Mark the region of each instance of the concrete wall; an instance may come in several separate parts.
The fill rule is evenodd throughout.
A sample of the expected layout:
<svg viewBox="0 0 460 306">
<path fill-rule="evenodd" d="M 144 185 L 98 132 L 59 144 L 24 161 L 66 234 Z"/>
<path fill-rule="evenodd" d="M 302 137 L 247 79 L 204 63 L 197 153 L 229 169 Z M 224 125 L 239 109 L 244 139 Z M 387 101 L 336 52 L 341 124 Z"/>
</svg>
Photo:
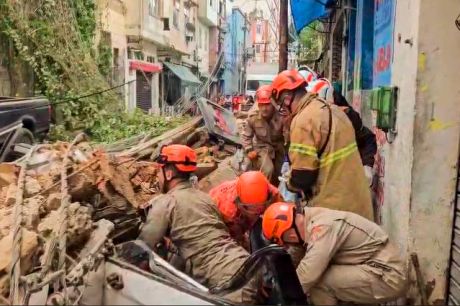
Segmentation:
<svg viewBox="0 0 460 306">
<path fill-rule="evenodd" d="M 434 289 L 430 300 L 434 303 L 442 303 L 446 289 L 446 277 L 450 252 L 454 202 L 456 189 L 457 167 L 459 156 L 460 122 L 460 32 L 453 23 L 459 13 L 459 2 L 455 0 L 443 0 L 439 1 L 421 0 L 419 17 L 418 40 L 414 40 L 418 54 L 414 132 L 414 160 L 412 172 L 412 183 L 409 248 L 419 254 L 426 284 Z"/>
<path fill-rule="evenodd" d="M 243 64 L 244 42 L 245 34 L 243 29 L 245 22 L 245 17 L 239 9 L 234 8 L 228 19 L 229 26 L 225 38 L 224 46 L 225 54 L 225 70 L 222 78 L 224 82 L 223 94 L 232 94 L 235 92 L 241 92 L 242 71 L 241 70 Z"/>
<path fill-rule="evenodd" d="M 444 0 L 438 1 L 424 0 L 418 1 L 401 0 L 393 2 L 396 4 L 393 34 L 393 47 L 391 51 L 391 81 L 389 85 L 399 87 L 396 128 L 397 134 L 390 142 L 382 131 L 375 129 L 379 148 L 374 169 L 379 181 L 375 189 L 379 214 L 381 224 L 400 247 L 403 255 L 409 256 L 413 252 L 417 253 L 422 269 L 423 279 L 428 289 L 430 303 L 443 304 L 446 293 L 453 221 L 453 209 L 455 197 L 460 135 L 460 31 L 455 27 L 454 22 L 458 15 L 458 0 Z M 375 125 L 375 114 L 369 110 L 369 90 L 363 90 L 362 74 L 363 64 L 368 65 L 372 59 L 374 68 L 379 60 L 375 55 L 370 59 L 363 56 L 361 42 L 355 45 L 356 49 L 355 67 L 353 77 L 353 105 L 361 111 L 365 122 Z M 408 264 L 411 268 L 411 289 L 408 295 L 409 301 L 420 305 L 420 300 L 411 263 L 408 258 Z M 360 32 L 365 24 L 358 10 L 356 40 L 361 38 Z M 377 45 L 374 36 L 374 50 Z M 388 60 L 385 54 L 382 61 Z M 374 87 L 376 75 L 374 70 Z"/>
<path fill-rule="evenodd" d="M 195 34 L 197 38 L 197 49 L 199 59 L 198 62 L 198 66 L 200 73 L 211 73 L 209 66 L 209 46 L 210 48 L 209 41 L 209 27 L 197 20 L 196 26 L 196 30 Z"/>
</svg>

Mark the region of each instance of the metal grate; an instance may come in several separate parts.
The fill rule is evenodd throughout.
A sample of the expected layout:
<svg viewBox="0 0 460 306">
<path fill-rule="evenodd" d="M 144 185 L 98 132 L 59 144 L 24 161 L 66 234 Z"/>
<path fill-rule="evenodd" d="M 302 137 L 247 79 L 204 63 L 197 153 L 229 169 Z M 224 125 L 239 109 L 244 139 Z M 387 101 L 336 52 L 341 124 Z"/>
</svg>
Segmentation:
<svg viewBox="0 0 460 306">
<path fill-rule="evenodd" d="M 136 106 L 146 112 L 148 112 L 152 107 L 152 91 L 151 87 L 150 82 L 152 78 L 152 73 L 144 73 L 137 71 L 136 74 Z"/>
</svg>

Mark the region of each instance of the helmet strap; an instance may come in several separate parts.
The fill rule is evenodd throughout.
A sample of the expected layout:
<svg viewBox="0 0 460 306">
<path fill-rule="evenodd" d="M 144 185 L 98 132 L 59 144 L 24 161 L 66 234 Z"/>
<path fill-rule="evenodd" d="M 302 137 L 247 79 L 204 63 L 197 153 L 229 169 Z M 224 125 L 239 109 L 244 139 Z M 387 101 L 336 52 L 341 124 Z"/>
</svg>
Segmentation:
<svg viewBox="0 0 460 306">
<path fill-rule="evenodd" d="M 293 217 L 293 223 L 292 227 L 293 227 L 296 234 L 300 243 L 303 245 L 305 244 L 305 241 L 303 240 L 299 230 L 297 226 L 296 219 L 296 209 L 294 209 L 293 212 L 294 216 Z"/>
</svg>

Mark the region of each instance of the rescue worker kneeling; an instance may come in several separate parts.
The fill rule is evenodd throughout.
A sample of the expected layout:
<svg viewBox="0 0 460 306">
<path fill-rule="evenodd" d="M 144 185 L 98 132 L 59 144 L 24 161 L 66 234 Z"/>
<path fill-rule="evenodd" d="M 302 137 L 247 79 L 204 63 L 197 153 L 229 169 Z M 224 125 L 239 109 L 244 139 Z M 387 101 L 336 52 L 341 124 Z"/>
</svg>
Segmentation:
<svg viewBox="0 0 460 306">
<path fill-rule="evenodd" d="M 184 145 L 170 145 L 162 148 L 157 162 L 159 167 L 157 174 L 160 189 L 163 194 L 153 199 L 146 223 L 142 229 L 139 238 L 145 242 L 153 249 L 167 236 L 178 250 L 180 257 L 186 261 L 188 267 L 186 272 L 197 281 L 210 289 L 226 283 L 243 264 L 249 256 L 248 252 L 231 238 L 225 225 L 220 216 L 216 206 L 208 195 L 192 187 L 189 181 L 191 173 L 196 170 L 197 157 L 194 150 Z M 223 296 L 234 303 L 254 303 L 257 289 L 253 281 L 249 281 L 242 289 Z"/>
<path fill-rule="evenodd" d="M 209 194 L 215 202 L 222 217 L 229 230 L 231 236 L 248 250 L 248 244 L 246 234 L 253 226 L 268 206 L 275 202 L 283 201 L 276 187 L 270 184 L 262 172 L 258 171 L 249 171 L 242 174 L 235 180 L 225 182 L 217 186 L 210 190 Z"/>
<path fill-rule="evenodd" d="M 387 234 L 376 224 L 354 213 L 340 211 L 317 207 L 305 207 L 303 214 L 297 212 L 294 204 L 280 202 L 272 204 L 265 212 L 263 218 L 263 233 L 266 238 L 282 245 L 304 245 L 306 253 L 297 268 L 297 274 L 304 291 L 310 295 L 311 302 L 316 305 L 335 305 L 340 302 L 369 303 L 378 303 L 393 300 L 403 295 L 406 288 L 406 276 L 405 261 L 400 257 L 398 248 L 390 242 Z"/>
</svg>

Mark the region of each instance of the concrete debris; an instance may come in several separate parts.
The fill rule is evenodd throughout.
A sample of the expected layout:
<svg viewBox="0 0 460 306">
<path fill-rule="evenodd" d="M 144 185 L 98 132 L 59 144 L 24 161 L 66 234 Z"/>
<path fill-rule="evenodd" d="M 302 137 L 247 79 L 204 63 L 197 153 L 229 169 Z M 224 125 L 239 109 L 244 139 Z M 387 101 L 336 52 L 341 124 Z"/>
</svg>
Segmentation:
<svg viewBox="0 0 460 306">
<path fill-rule="evenodd" d="M 37 194 L 41 191 L 41 187 L 38 181 L 34 178 L 30 176 L 27 176 L 25 180 L 25 190 L 26 196 L 32 196 Z"/>
<path fill-rule="evenodd" d="M 21 270 L 29 270 L 32 264 L 31 259 L 35 254 L 38 249 L 38 235 L 34 232 L 30 231 L 24 228 L 22 232 L 21 257 Z M 0 239 L 0 274 L 7 272 L 9 272 L 11 261 L 12 243 L 13 239 L 13 235 L 12 233 Z"/>
<path fill-rule="evenodd" d="M 3 187 L 16 182 L 18 173 L 19 173 L 19 168 L 15 165 L 13 164 L 4 163 L 0 164 L 0 187 Z"/>
<path fill-rule="evenodd" d="M 160 144 L 167 140 L 173 143 L 186 143 L 196 150 L 198 157 L 198 169 L 196 174 L 206 188 L 210 188 L 222 180 L 225 171 L 219 170 L 218 165 L 222 166 L 222 161 L 236 152 L 236 146 L 219 141 L 211 140 L 206 130 L 197 128 L 201 121 L 201 118 L 178 129 L 137 145 L 108 153 L 101 148 L 96 149 L 88 143 L 79 143 L 72 147 L 67 165 L 67 190 L 61 190 L 61 173 L 64 155 L 70 143 L 60 142 L 40 146 L 32 155 L 27 164 L 22 209 L 22 229 L 21 274 L 26 275 L 40 270 L 40 258 L 48 245 L 53 245 L 52 234 L 63 222 L 61 211 L 63 191 L 68 194 L 70 202 L 67 213 L 67 254 L 78 261 L 81 250 L 92 234 L 99 220 L 106 219 L 114 224 L 114 230 L 111 235 L 114 243 L 130 240 L 137 237 L 143 208 L 158 194 L 157 169 L 151 159 L 159 152 Z M 0 167 L 0 294 L 7 297 L 9 293 L 9 275 L 7 274 L 12 256 L 12 240 L 18 176 L 20 168 L 13 163 L 2 163 Z"/>
<path fill-rule="evenodd" d="M 87 239 L 91 233 L 93 224 L 89 208 L 82 206 L 79 202 L 74 202 L 69 205 L 68 217 L 67 221 L 68 221 L 67 235 L 68 247 L 79 245 Z M 62 223 L 58 210 L 53 210 L 46 216 L 38 226 L 38 231 L 40 235 L 46 238 L 49 238 L 54 228 Z"/>
<path fill-rule="evenodd" d="M 7 236 L 3 237 L 0 241 L 0 275 L 5 275 L 0 278 L 0 292 L 3 296 L 7 296 L 9 291 L 9 278 L 10 266 L 12 258 L 11 254 L 12 252 L 13 238 L 13 234 L 11 233 Z M 21 271 L 29 271 L 35 264 L 33 259 L 37 254 L 39 250 L 38 235 L 34 232 L 25 229 L 24 228 L 22 232 L 21 253 Z"/>
</svg>

